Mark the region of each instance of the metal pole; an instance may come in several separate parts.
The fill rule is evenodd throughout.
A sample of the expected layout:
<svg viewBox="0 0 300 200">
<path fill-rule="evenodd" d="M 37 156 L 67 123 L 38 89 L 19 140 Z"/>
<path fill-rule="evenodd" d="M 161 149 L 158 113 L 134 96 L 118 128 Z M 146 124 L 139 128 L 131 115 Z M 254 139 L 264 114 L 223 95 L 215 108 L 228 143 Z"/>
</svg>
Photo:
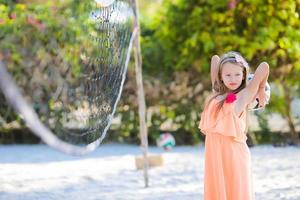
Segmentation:
<svg viewBox="0 0 300 200">
<path fill-rule="evenodd" d="M 143 166 L 144 173 L 145 187 L 149 187 L 148 168 L 149 168 L 148 163 L 148 132 L 146 124 L 145 115 L 146 106 L 145 103 L 145 98 L 143 86 L 142 73 L 142 60 L 141 56 L 140 39 L 140 28 L 139 19 L 138 4 L 138 0 L 133 0 L 134 5 L 135 17 L 135 28 L 137 29 L 137 33 L 134 42 L 135 69 L 136 75 L 137 88 L 139 111 L 140 136 L 141 140 L 141 145 L 143 153 L 144 163 L 144 168 Z"/>
</svg>

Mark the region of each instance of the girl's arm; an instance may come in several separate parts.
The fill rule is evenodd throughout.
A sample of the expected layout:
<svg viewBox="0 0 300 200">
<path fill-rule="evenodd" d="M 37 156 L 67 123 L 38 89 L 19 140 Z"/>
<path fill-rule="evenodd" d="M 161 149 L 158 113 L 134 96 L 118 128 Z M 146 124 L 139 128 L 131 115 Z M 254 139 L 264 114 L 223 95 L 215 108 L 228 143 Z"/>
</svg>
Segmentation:
<svg viewBox="0 0 300 200">
<path fill-rule="evenodd" d="M 269 74 L 269 67 L 268 63 L 264 62 L 262 62 L 258 67 L 255 72 L 254 75 L 253 80 L 249 83 L 245 89 L 246 93 L 245 97 L 244 97 L 246 102 L 248 103 L 252 102 L 251 101 L 255 96 L 259 90 L 260 89 L 264 88 L 268 78 Z"/>
<path fill-rule="evenodd" d="M 265 76 L 265 77 L 261 83 L 260 82 L 259 89 L 263 88 L 264 91 L 268 78 L 269 72 L 269 70 L 267 76 Z M 267 62 L 266 64 L 268 65 Z"/>
<path fill-rule="evenodd" d="M 268 78 L 268 76 L 266 76 L 264 80 L 263 80 L 259 86 L 257 94 L 257 95 L 256 99 L 257 98 L 259 103 L 259 107 L 264 107 L 269 101 L 269 96 L 268 98 L 265 92 L 265 89 Z"/>
<path fill-rule="evenodd" d="M 218 55 L 214 55 L 211 59 L 210 74 L 211 76 L 212 90 L 214 90 L 214 85 L 217 79 L 218 73 L 219 63 L 220 59 Z"/>
<path fill-rule="evenodd" d="M 236 113 L 239 114 L 245 109 L 248 104 L 250 104 L 260 89 L 264 88 L 268 78 L 269 74 L 269 67 L 268 63 L 264 62 L 262 62 L 255 71 L 254 76 L 250 83 L 242 90 L 238 93 L 238 99 L 235 108 Z M 260 102 L 261 107 L 264 103 L 265 102 Z"/>
</svg>

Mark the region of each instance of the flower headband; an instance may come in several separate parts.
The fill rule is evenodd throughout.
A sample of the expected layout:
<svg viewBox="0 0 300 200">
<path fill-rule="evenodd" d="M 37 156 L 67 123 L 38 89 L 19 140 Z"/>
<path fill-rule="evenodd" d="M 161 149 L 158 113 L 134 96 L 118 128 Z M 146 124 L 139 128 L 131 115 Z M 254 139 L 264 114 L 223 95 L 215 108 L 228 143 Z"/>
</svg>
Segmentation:
<svg viewBox="0 0 300 200">
<path fill-rule="evenodd" d="M 225 57 L 228 57 L 224 59 L 225 63 L 227 61 L 232 61 L 240 64 L 246 68 L 250 67 L 249 66 L 245 59 L 240 55 L 237 53 L 232 52 L 225 54 Z"/>
<path fill-rule="evenodd" d="M 243 57 L 237 54 L 235 54 L 235 58 L 236 62 L 241 64 L 246 68 L 250 67 L 249 66 L 248 64 Z"/>
</svg>

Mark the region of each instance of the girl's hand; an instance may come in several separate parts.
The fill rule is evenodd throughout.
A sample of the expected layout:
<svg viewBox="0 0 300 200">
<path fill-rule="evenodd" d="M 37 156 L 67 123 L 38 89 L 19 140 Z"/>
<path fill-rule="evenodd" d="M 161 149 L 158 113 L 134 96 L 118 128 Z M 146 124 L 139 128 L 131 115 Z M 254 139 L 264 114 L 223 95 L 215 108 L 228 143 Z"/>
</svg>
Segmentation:
<svg viewBox="0 0 300 200">
<path fill-rule="evenodd" d="M 257 98 L 259 103 L 259 107 L 265 107 L 269 100 L 265 92 L 265 88 L 264 87 L 260 87 L 262 88 L 259 88 L 257 95 L 256 99 Z"/>
<path fill-rule="evenodd" d="M 214 87 L 217 81 L 217 79 L 219 68 L 218 70 L 219 66 L 219 63 L 220 59 L 218 55 L 214 55 L 211 59 L 211 66 L 210 73 L 211 77 L 212 89 L 214 92 Z"/>
</svg>

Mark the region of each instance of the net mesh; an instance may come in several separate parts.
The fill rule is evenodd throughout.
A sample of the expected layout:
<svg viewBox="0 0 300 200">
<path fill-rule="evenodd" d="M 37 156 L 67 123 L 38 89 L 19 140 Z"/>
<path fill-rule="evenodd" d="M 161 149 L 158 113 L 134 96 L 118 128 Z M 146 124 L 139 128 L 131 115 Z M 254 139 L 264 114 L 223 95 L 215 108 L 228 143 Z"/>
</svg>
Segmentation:
<svg viewBox="0 0 300 200">
<path fill-rule="evenodd" d="M 80 17 L 85 22 L 80 26 L 82 35 L 76 35 L 76 42 L 78 42 L 78 49 L 74 55 L 75 65 L 73 65 L 68 62 L 59 66 L 51 65 L 44 68 L 37 68 L 27 73 L 24 67 L 24 77 L 20 79 L 16 77 L 10 80 L 4 77 L 6 72 L 2 71 L 0 75 L 3 93 L 8 101 L 21 115 L 34 132 L 50 145 L 62 149 L 68 153 L 81 154 L 92 150 L 101 143 L 105 136 L 113 118 L 114 113 L 121 94 L 126 75 L 134 34 L 134 21 L 135 13 L 131 0 L 99 1 L 79 1 L 84 11 L 80 13 Z M 33 114 L 20 107 L 22 99 L 29 103 L 29 107 L 33 108 L 41 124 L 35 124 L 29 119 Z M 15 89 L 22 91 L 19 97 L 13 87 L 6 91 L 8 87 L 7 83 L 11 81 L 19 86 Z M 79 18 L 78 13 L 74 13 L 74 19 Z M 42 126 L 48 129 L 44 135 Z M 4 71 L 6 67 L 2 64 L 0 69 Z M 9 95 L 9 91 L 15 91 Z M 13 101 L 11 98 L 18 99 Z M 73 146 L 76 150 L 72 150 Z M 50 136 L 48 134 L 55 134 Z"/>
</svg>

